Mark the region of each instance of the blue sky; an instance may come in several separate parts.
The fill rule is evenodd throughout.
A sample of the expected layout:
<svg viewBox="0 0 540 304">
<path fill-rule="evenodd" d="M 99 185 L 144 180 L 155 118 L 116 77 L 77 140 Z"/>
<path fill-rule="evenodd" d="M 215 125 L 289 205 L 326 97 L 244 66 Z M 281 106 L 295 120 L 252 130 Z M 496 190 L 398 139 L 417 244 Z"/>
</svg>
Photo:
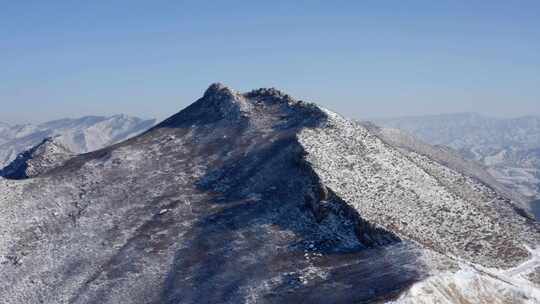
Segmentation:
<svg viewBox="0 0 540 304">
<path fill-rule="evenodd" d="M 242 92 L 259 87 L 274 86 L 302 99 L 316 102 L 349 116 L 357 118 L 473 111 L 499 116 L 514 116 L 540 113 L 540 1 L 177 1 L 40 1 L 0 1 L 0 121 L 12 123 L 45 121 L 56 118 L 123 113 L 145 117 L 163 118 L 176 112 L 199 97 L 210 83 L 220 81 Z"/>
</svg>

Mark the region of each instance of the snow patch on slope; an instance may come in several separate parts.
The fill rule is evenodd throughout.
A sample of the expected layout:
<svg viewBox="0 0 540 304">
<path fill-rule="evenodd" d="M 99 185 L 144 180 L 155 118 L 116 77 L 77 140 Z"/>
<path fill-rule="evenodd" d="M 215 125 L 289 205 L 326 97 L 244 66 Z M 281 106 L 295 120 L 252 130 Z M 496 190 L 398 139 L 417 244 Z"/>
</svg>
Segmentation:
<svg viewBox="0 0 540 304">
<path fill-rule="evenodd" d="M 532 258 L 518 266 L 507 270 L 488 268 L 472 264 L 460 263 L 460 269 L 456 272 L 445 272 L 431 277 L 414 285 L 396 301 L 387 302 L 394 304 L 430 304 L 434 303 L 447 304 L 461 303 L 496 304 L 505 304 L 509 303 L 522 304 L 531 304 L 540 303 L 540 289 L 526 278 L 540 265 L 540 249 L 533 250 L 529 248 Z"/>
</svg>

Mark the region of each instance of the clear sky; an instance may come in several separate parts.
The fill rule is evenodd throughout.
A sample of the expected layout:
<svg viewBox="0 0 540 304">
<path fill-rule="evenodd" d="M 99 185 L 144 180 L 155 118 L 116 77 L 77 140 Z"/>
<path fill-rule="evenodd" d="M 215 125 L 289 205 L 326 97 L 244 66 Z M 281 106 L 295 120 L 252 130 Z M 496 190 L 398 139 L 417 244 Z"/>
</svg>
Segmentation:
<svg viewBox="0 0 540 304">
<path fill-rule="evenodd" d="M 357 118 L 474 111 L 497 116 L 540 114 L 540 1 L 290 1 L 118 1 L 112 0 L 74 1 L 36 0 L 18 1 L 0 0 L 0 121 L 11 123 L 44 121 L 57 118 L 123 113 L 145 117 L 163 118 L 176 112 L 199 97 L 210 83 L 218 81 L 243 92 L 258 87 L 274 86 L 302 99 L 316 102 L 349 116 Z"/>
</svg>

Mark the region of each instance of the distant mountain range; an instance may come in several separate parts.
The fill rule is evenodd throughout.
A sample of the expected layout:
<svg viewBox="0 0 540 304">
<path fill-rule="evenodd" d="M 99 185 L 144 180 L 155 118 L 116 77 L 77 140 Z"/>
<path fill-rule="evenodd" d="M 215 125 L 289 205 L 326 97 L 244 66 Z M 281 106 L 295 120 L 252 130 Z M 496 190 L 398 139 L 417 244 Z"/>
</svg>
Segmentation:
<svg viewBox="0 0 540 304">
<path fill-rule="evenodd" d="M 85 153 L 99 149 L 124 140 L 133 136 L 137 135 L 153 126 L 157 122 L 153 119 L 144 120 L 140 118 L 123 115 L 109 116 L 111 117 L 93 116 L 89 116 L 73 119 L 64 119 L 38 124 L 11 125 L 4 123 L 0 123 L 0 169 L 6 166 L 17 157 L 18 154 L 30 149 L 40 143 L 45 139 L 51 137 L 55 137 L 55 142 L 60 143 L 75 154 Z"/>
<path fill-rule="evenodd" d="M 19 156 L 10 167 L 11 177 L 0 178 L 0 296 L 3 304 L 36 303 L 161 303 L 165 304 L 232 303 L 391 303 L 408 304 L 449 303 L 506 303 L 527 304 L 540 302 L 540 226 L 481 166 L 444 147 L 431 147 L 411 137 L 347 119 L 315 104 L 299 100 L 275 89 L 258 89 L 243 93 L 213 83 L 199 100 L 144 133 L 114 145 L 76 156 L 66 144 L 49 138 Z"/>
<path fill-rule="evenodd" d="M 401 129 L 433 145 L 443 145 L 451 147 L 460 153 L 463 157 L 480 162 L 501 183 L 511 188 L 532 200 L 540 200 L 540 116 L 528 116 L 516 118 L 497 118 L 485 116 L 474 113 L 460 113 L 428 116 L 402 117 L 387 119 L 376 119 L 372 122 L 384 127 Z"/>
</svg>

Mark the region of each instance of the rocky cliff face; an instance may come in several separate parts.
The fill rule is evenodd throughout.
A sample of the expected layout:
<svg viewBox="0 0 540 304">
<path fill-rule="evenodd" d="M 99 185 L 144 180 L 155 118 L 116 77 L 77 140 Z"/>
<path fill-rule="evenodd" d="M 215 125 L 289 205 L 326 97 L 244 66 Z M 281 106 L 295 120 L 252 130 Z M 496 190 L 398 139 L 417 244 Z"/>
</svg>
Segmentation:
<svg viewBox="0 0 540 304">
<path fill-rule="evenodd" d="M 539 225 L 519 210 L 509 198 L 490 187 L 418 153 L 406 152 L 389 144 L 365 127 L 315 105 L 297 100 L 274 89 L 261 89 L 242 94 L 216 83 L 195 103 L 141 135 L 109 148 L 73 157 L 36 179 L 0 180 L 0 270 L 5 278 L 0 281 L 0 295 L 8 303 L 348 303 L 378 303 L 385 300 L 412 301 L 429 299 L 434 293 L 420 292 L 436 286 L 441 293 L 458 279 L 456 275 L 463 271 L 497 287 L 489 296 L 521 303 L 540 298 L 535 281 L 539 263 L 535 249 L 540 242 Z M 456 290 L 450 301 L 484 296 L 475 290 L 464 288 Z M 436 279 L 449 278 L 438 286 Z"/>
</svg>

